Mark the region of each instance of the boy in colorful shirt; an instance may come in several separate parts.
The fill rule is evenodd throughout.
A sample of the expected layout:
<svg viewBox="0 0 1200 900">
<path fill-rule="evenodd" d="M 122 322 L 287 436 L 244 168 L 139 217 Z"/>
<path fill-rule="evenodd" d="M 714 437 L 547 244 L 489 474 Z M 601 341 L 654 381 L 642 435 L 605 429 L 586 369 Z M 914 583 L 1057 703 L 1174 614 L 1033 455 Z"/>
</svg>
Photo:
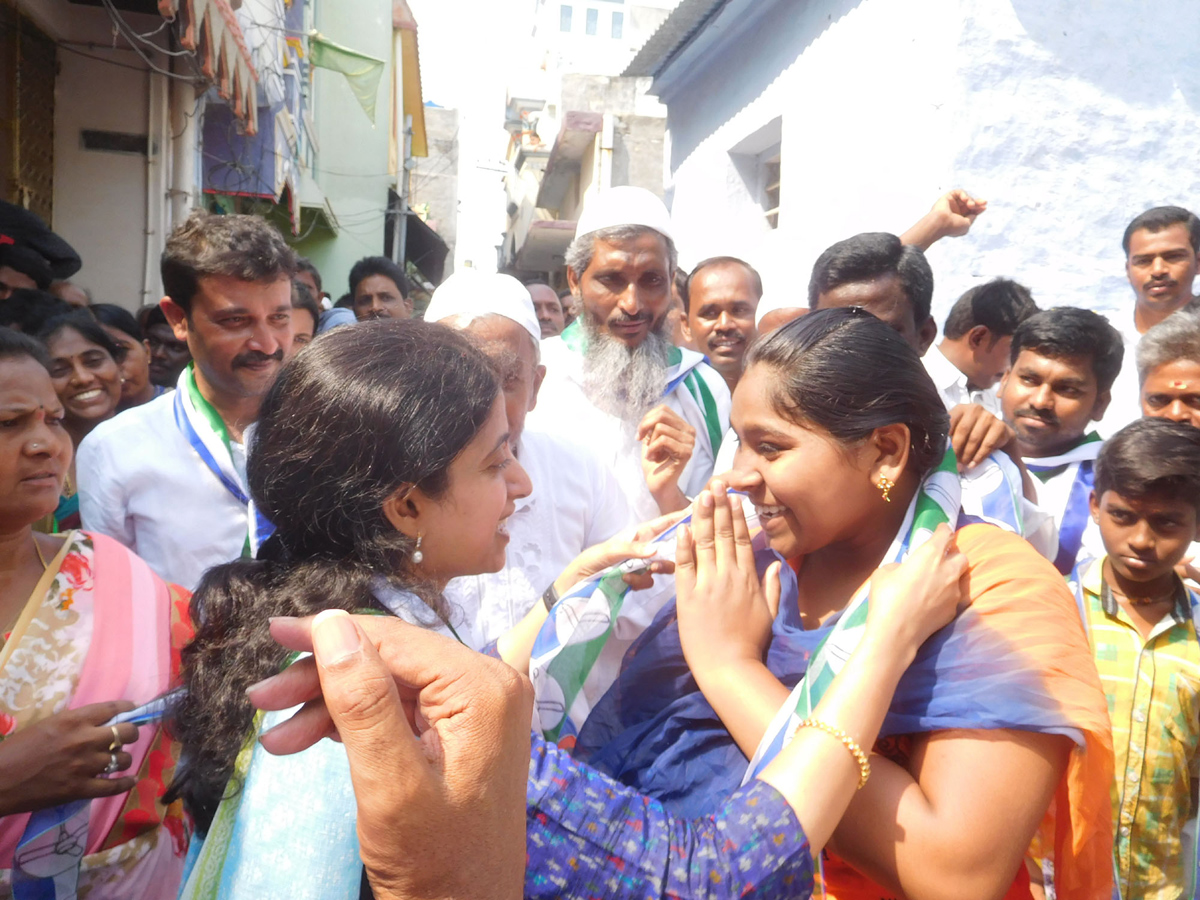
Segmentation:
<svg viewBox="0 0 1200 900">
<path fill-rule="evenodd" d="M 1200 739 L 1200 648 L 1194 616 L 1200 598 L 1189 591 L 1174 570 L 1197 536 L 1200 513 L 1200 430 L 1161 419 L 1142 419 L 1126 427 L 1105 444 L 1095 464 L 1095 487 L 1090 499 L 1091 514 L 1100 531 L 1106 555 L 1079 565 L 1073 577 L 1076 594 L 1106 695 L 1112 724 L 1116 776 L 1112 793 L 1116 884 L 1121 897 L 1169 900 L 1185 897 L 1195 866 L 1194 850 L 1185 853 L 1184 824 L 1195 815 L 1193 796 Z"/>
</svg>

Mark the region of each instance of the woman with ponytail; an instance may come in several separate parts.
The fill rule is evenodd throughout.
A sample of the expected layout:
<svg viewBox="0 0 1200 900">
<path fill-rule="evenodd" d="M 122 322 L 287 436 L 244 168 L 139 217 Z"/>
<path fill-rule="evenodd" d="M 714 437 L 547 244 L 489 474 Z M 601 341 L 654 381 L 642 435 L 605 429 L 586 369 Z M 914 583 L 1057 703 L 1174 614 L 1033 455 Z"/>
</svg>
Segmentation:
<svg viewBox="0 0 1200 900">
<path fill-rule="evenodd" d="M 277 528 L 257 560 L 240 560 L 206 572 L 193 597 L 196 640 L 183 652 L 186 695 L 175 708 L 173 728 L 186 763 L 170 791 L 192 810 L 201 840 L 182 897 L 353 900 L 368 892 L 363 865 L 377 844 L 367 832 L 360 852 L 350 765 L 342 745 L 320 739 L 331 733 L 326 709 L 318 700 L 295 710 L 281 709 L 312 699 L 311 693 L 257 715 L 246 694 L 263 699 L 263 680 L 302 686 L 313 671 L 311 659 L 287 667 L 290 654 L 271 639 L 282 623 L 329 609 L 402 618 L 445 652 L 422 658 L 444 678 L 470 653 L 455 645 L 440 592 L 449 578 L 498 570 L 505 564 L 506 518 L 531 485 L 509 450 L 503 400 L 490 363 L 465 337 L 443 326 L 388 320 L 329 332 L 291 360 L 264 399 L 246 473 L 255 505 Z M 540 737 L 531 740 L 526 801 L 530 865 L 523 887 L 526 897 L 734 897 L 754 885 L 756 897 L 806 897 L 812 888 L 812 851 L 828 837 L 862 777 L 859 766 L 840 741 L 806 733 L 715 814 L 688 820 L 672 817 L 656 802 L 588 768 Z M 903 620 L 908 641 L 883 644 L 850 659 L 817 712 L 846 721 L 865 747 L 871 743 L 907 655 L 954 613 L 963 566 L 944 527 L 911 564 L 880 576 L 872 628 L 888 630 Z M 651 555 L 640 538 L 662 528 L 661 520 L 581 554 L 554 583 L 559 592 L 616 562 Z M 445 827 L 431 843 L 445 852 L 411 860 L 416 844 L 402 846 L 396 864 L 433 869 L 460 848 L 456 831 Z M 524 835 L 518 821 L 488 837 L 521 862 Z M 461 679 L 448 678 L 442 712 L 472 707 Z M 479 815 L 492 795 L 519 801 L 510 779 L 480 785 Z M 477 884 L 473 894 L 498 897 L 517 885 Z M 518 676 L 493 660 L 475 657 L 500 680 Z M 534 633 L 547 611 L 538 603 L 531 617 Z M 631 586 L 646 586 L 646 575 L 628 574 Z M 652 571 L 669 571 L 670 564 L 647 562 Z M 808 791 L 819 771 L 821 789 Z"/>
</svg>

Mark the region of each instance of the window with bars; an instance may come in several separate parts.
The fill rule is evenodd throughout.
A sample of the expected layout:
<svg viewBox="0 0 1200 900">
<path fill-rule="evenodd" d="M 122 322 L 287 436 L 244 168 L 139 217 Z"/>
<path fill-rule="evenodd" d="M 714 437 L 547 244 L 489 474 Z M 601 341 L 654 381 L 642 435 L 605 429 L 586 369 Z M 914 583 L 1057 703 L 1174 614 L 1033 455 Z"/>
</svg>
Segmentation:
<svg viewBox="0 0 1200 900">
<path fill-rule="evenodd" d="M 765 217 L 770 228 L 777 229 L 779 216 L 780 204 L 781 171 L 780 154 L 777 148 L 774 154 L 763 160 L 762 169 L 763 184 L 762 201 Z"/>
</svg>

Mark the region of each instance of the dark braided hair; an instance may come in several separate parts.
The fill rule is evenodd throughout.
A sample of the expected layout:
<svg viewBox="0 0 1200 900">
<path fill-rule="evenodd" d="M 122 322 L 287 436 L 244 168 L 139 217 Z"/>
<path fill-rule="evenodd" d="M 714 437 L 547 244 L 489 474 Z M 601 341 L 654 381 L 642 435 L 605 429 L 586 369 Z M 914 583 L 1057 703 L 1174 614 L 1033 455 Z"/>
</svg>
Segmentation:
<svg viewBox="0 0 1200 900">
<path fill-rule="evenodd" d="M 414 542 L 391 526 L 382 509 L 385 500 L 407 484 L 436 499 L 448 488 L 448 467 L 487 420 L 499 391 L 492 365 L 469 341 L 449 328 L 416 320 L 382 320 L 334 330 L 289 361 L 263 400 L 247 467 L 251 497 L 277 530 L 255 560 L 243 559 L 208 570 L 191 600 L 197 637 L 182 653 L 185 695 L 173 711 L 168 731 L 181 742 L 184 764 L 167 794 L 167 802 L 181 796 L 204 833 L 224 795 L 241 787 L 230 782 L 236 756 L 251 734 L 254 714 L 244 689 L 279 670 L 288 655 L 268 635 L 268 617 L 310 615 L 327 608 L 380 608 L 371 588 L 373 580 L 384 577 L 395 587 L 414 592 L 440 613 L 442 602 L 435 589 L 415 574 L 411 562 Z"/>
</svg>

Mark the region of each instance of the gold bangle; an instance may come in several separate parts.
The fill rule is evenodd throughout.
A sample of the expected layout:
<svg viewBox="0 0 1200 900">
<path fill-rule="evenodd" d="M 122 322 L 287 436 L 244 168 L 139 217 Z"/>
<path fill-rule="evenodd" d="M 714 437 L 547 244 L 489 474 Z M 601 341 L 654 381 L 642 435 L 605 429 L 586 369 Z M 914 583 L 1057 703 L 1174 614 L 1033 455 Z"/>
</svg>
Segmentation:
<svg viewBox="0 0 1200 900">
<path fill-rule="evenodd" d="M 860 778 L 857 789 L 861 790 L 868 781 L 871 771 L 867 755 L 863 751 L 859 744 L 844 731 L 818 719 L 810 718 L 802 720 L 798 725 L 797 729 L 808 727 L 816 728 L 825 732 L 838 739 L 853 756 L 859 767 L 860 773 Z"/>
</svg>

